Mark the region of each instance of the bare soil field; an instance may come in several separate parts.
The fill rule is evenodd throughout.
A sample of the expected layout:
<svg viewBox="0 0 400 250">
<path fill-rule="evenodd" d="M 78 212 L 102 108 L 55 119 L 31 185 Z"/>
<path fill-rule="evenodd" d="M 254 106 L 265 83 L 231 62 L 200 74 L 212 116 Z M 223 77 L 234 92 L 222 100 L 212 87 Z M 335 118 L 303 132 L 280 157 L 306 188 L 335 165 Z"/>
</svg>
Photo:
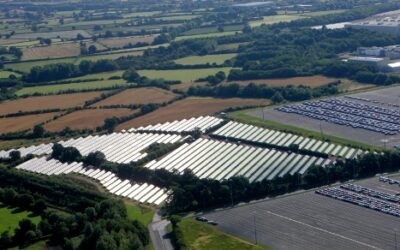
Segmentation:
<svg viewBox="0 0 400 250">
<path fill-rule="evenodd" d="M 267 84 L 267 85 L 276 87 L 283 86 L 292 85 L 297 86 L 301 85 L 308 86 L 313 88 L 322 86 L 340 80 L 340 79 L 316 75 L 317 76 L 297 77 L 290 78 L 274 79 L 266 79 L 256 80 L 236 81 L 232 81 L 242 86 L 246 86 L 250 83 L 261 84 Z"/>
<path fill-rule="evenodd" d="M 67 127 L 75 130 L 82 129 L 93 129 L 104 124 L 104 120 L 108 118 L 117 117 L 121 117 L 130 115 L 136 112 L 134 110 L 126 109 L 92 109 L 88 110 L 77 111 L 61 117 L 60 118 L 50 122 L 45 125 L 44 128 L 49 131 L 60 131 Z"/>
<path fill-rule="evenodd" d="M 312 191 L 307 192 L 245 205 L 230 209 L 210 213 L 205 215 L 209 219 L 215 220 L 221 229 L 238 236 L 254 241 L 256 233 L 259 244 L 265 245 L 275 249 L 317 250 L 340 249 L 344 250 L 361 249 L 396 249 L 395 233 L 400 231 L 400 218 L 362 207 L 316 194 Z M 395 189 L 399 192 L 400 188 L 393 185 L 378 183 L 379 178 L 375 177 L 367 180 L 374 190 L 379 185 L 387 185 L 389 189 Z M 356 183 L 364 186 L 365 181 Z M 381 189 L 380 191 L 389 192 Z"/>
<path fill-rule="evenodd" d="M 33 111 L 38 110 L 59 109 L 63 109 L 81 106 L 87 101 L 95 98 L 106 92 L 104 91 L 94 91 L 96 92 L 91 92 L 71 94 L 67 94 L 47 96 L 41 96 L 24 98 L 10 101 L 6 101 L 0 104 L 0 115 L 11 114 L 21 112 Z"/>
<path fill-rule="evenodd" d="M 189 98 L 177 101 L 170 105 L 156 110 L 156 111 L 126 122 L 120 125 L 117 129 L 125 129 L 135 127 L 139 127 L 144 125 L 155 124 L 165 122 L 200 116 L 205 115 L 211 115 L 217 112 L 225 109 L 231 107 L 247 106 L 264 105 L 269 103 L 269 100 L 263 99 L 250 99 L 230 98 L 226 99 L 206 98 L 201 98 L 197 97 L 195 98 Z"/>
<path fill-rule="evenodd" d="M 0 134 L 15 132 L 31 129 L 36 125 L 47 121 L 53 118 L 58 113 L 44 113 L 46 114 L 41 114 L 31 115 L 16 117 L 4 118 L 0 118 Z"/>
<path fill-rule="evenodd" d="M 169 91 L 157 88 L 135 88 L 133 89 L 129 89 L 108 98 L 92 105 L 98 107 L 102 106 L 115 105 L 122 105 L 143 104 L 148 104 L 153 103 L 160 104 L 171 100 L 177 96 Z"/>
<path fill-rule="evenodd" d="M 14 44 L 27 41 L 29 40 L 25 39 L 15 39 L 9 38 L 11 39 L 0 39 L 0 45 L 5 45 Z"/>
<path fill-rule="evenodd" d="M 122 38 L 113 38 L 98 40 L 98 42 L 106 47 L 111 48 L 122 48 L 122 47 L 131 43 L 133 45 L 139 42 L 142 43 L 146 43 L 151 44 L 158 35 L 147 35 L 145 36 L 137 36 Z"/>
<path fill-rule="evenodd" d="M 49 58 L 50 59 L 54 58 L 71 57 L 80 55 L 80 48 L 79 44 L 75 43 L 69 43 L 67 44 L 61 44 L 48 46 L 44 47 L 40 47 L 24 48 L 23 51 L 23 55 L 22 60 L 28 60 L 45 59 Z"/>
</svg>

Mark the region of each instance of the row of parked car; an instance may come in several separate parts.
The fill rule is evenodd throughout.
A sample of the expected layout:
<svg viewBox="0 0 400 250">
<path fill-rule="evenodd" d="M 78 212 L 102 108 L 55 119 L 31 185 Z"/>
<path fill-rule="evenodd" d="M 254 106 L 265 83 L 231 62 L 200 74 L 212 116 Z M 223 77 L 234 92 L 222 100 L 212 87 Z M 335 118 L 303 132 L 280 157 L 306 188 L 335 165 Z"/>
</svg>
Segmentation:
<svg viewBox="0 0 400 250">
<path fill-rule="evenodd" d="M 384 200 L 397 203 L 400 203 L 400 196 L 378 191 L 368 188 L 353 184 L 347 183 L 349 184 L 344 184 L 340 186 L 342 188 L 346 190 L 352 191 L 358 193 Z"/>
<path fill-rule="evenodd" d="M 392 184 L 396 184 L 400 186 L 400 180 L 393 179 L 388 177 L 382 176 L 380 176 L 379 179 L 379 181 L 391 184 L 392 186 Z"/>
<path fill-rule="evenodd" d="M 393 107 L 397 107 L 396 108 L 400 107 L 400 105 L 396 103 L 389 103 L 383 102 L 376 100 L 365 98 L 354 96 L 344 96 L 344 97 L 349 99 L 361 101 L 373 103 L 375 104 L 386 105 Z"/>
<path fill-rule="evenodd" d="M 204 222 L 211 225 L 218 225 L 218 223 L 216 221 L 210 220 L 203 216 L 197 216 L 194 218 L 198 221 Z"/>
<path fill-rule="evenodd" d="M 299 105 L 288 105 L 278 108 L 277 110 L 288 113 L 294 113 L 310 117 L 316 119 L 322 120 L 341 125 L 350 126 L 354 128 L 360 128 L 389 135 L 394 135 L 400 133 L 400 111 L 396 110 L 352 102 L 340 99 L 326 99 L 326 100 L 311 102 L 305 102 Z"/>
<path fill-rule="evenodd" d="M 317 194 L 336 199 L 342 201 L 346 202 L 378 211 L 387 214 L 395 216 L 400 217 L 400 205 L 395 203 L 390 202 L 383 200 L 372 198 L 362 194 L 352 192 L 338 188 L 322 188 L 324 189 L 319 189 L 315 191 Z"/>
</svg>

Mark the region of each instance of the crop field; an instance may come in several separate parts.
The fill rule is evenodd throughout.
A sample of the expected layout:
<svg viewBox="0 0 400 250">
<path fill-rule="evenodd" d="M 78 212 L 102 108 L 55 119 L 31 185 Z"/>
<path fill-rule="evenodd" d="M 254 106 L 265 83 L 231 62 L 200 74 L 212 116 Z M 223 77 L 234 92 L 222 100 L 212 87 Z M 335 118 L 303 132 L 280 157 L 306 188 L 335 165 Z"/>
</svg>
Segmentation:
<svg viewBox="0 0 400 250">
<path fill-rule="evenodd" d="M 337 81 L 341 79 L 339 79 L 316 75 L 317 76 L 297 77 L 290 78 L 274 79 L 266 79 L 256 80 L 238 81 L 234 81 L 234 83 L 238 83 L 242 86 L 246 86 L 250 83 L 261 84 L 265 84 L 269 86 L 272 86 L 277 87 L 290 85 L 297 86 L 302 85 L 312 87 L 318 87 L 326 85 Z"/>
<path fill-rule="evenodd" d="M 233 59 L 238 54 L 232 53 L 230 54 L 218 54 L 214 55 L 198 56 L 191 56 L 178 59 L 174 61 L 175 63 L 183 65 L 189 65 L 208 64 L 222 64 L 227 60 Z"/>
<path fill-rule="evenodd" d="M 341 125 L 322 120 L 320 120 L 298 114 L 281 112 L 274 109 L 264 109 L 264 117 L 268 120 L 278 123 L 293 125 L 300 124 L 302 128 L 317 132 L 321 131 L 325 134 L 348 139 L 359 142 L 382 147 L 386 146 L 391 147 L 400 143 L 400 139 L 398 135 L 386 135 L 370 130 L 359 128 L 354 128 L 350 126 Z M 400 92 L 400 86 L 392 87 L 369 91 L 351 95 L 351 97 L 364 98 L 374 101 L 378 102 L 372 106 L 385 107 L 383 108 L 396 109 L 390 105 L 398 103 L 398 96 Z M 263 118 L 263 112 L 259 110 L 249 111 L 247 114 Z M 359 103 L 369 104 L 360 100 L 355 101 Z"/>
<path fill-rule="evenodd" d="M 67 78 L 68 80 L 75 81 L 93 79 L 103 79 L 105 80 L 110 78 L 111 77 L 122 77 L 122 76 L 124 72 L 123 70 L 119 70 L 115 71 L 111 71 L 99 73 L 90 74 L 78 77 L 71 78 Z"/>
<path fill-rule="evenodd" d="M 0 118 L 0 133 L 6 133 L 22 131 L 31 129 L 36 125 L 47 121 L 53 118 L 58 113 L 45 113 L 43 114 L 29 115 L 16 117 L 4 118 Z"/>
<path fill-rule="evenodd" d="M 64 58 L 62 59 L 45 60 L 39 61 L 22 62 L 16 63 L 10 63 L 5 65 L 4 67 L 10 69 L 23 72 L 29 72 L 32 67 L 37 66 L 42 66 L 50 64 L 63 63 L 74 63 L 76 60 L 76 58 Z"/>
<path fill-rule="evenodd" d="M 176 94 L 166 90 L 157 88 L 132 88 L 134 89 L 129 89 L 122 92 L 118 94 L 112 96 L 106 99 L 96 103 L 91 106 L 101 107 L 99 106 L 118 105 L 146 104 L 155 103 L 160 104 L 171 100 L 176 97 Z"/>
<path fill-rule="evenodd" d="M 175 41 L 178 41 L 190 39 L 197 39 L 214 37 L 218 37 L 229 36 L 234 35 L 238 33 L 241 33 L 241 31 L 223 31 L 225 32 L 221 32 L 217 33 L 218 32 L 212 33 L 199 34 L 191 35 L 179 36 L 175 38 Z"/>
<path fill-rule="evenodd" d="M 0 39 L 0 45 L 3 45 L 1 46 L 5 45 L 14 44 L 22 42 L 25 42 L 29 40 L 25 39 L 18 39 L 11 38 L 7 39 Z"/>
<path fill-rule="evenodd" d="M 283 249 L 318 249 L 322 250 L 329 249 L 394 249 L 396 244 L 396 234 L 400 229 L 400 218 L 345 202 L 329 198 L 310 191 L 304 193 L 268 200 L 221 211 L 209 213 L 205 215 L 208 219 L 217 221 L 220 229 L 241 237 L 248 239 L 254 242 L 256 233 L 258 241 L 261 245 L 266 245 L 278 250 Z M 400 188 L 395 185 L 383 184 L 379 182 L 377 176 L 368 180 L 354 183 L 365 185 L 366 182 L 373 189 L 392 194 L 400 192 Z"/>
<path fill-rule="evenodd" d="M 145 76 L 151 79 L 158 79 L 162 78 L 166 80 L 178 80 L 184 82 L 194 81 L 200 78 L 204 78 L 210 75 L 215 75 L 218 71 L 223 71 L 227 76 L 232 68 L 228 67 L 223 67 L 221 68 L 217 68 L 195 69 L 190 69 L 168 70 L 139 70 L 138 72 L 141 76 Z"/>
<path fill-rule="evenodd" d="M 31 213 L 27 211 L 20 211 L 19 209 L 6 207 L 6 206 L 1 203 L 0 204 L 0 230 L 1 232 L 8 231 L 10 235 L 14 235 L 14 230 L 19 227 L 18 226 L 19 221 L 26 218 L 31 220 L 34 224 L 38 224 L 40 221 L 40 216 L 32 216 L 32 213 Z"/>
<path fill-rule="evenodd" d="M 60 131 L 67 127 L 77 130 L 80 129 L 95 129 L 96 127 L 104 125 L 104 120 L 108 118 L 128 116 L 136 112 L 129 109 L 91 109 L 87 110 L 77 111 L 61 117 L 44 125 L 44 128 L 49 131 Z"/>
<path fill-rule="evenodd" d="M 240 45 L 245 45 L 249 43 L 244 42 L 242 43 L 233 43 L 217 45 L 216 49 L 217 51 L 230 50 L 234 50 L 238 49 Z"/>
<path fill-rule="evenodd" d="M 120 129 L 127 129 L 147 125 L 160 123 L 177 120 L 199 116 L 210 115 L 214 114 L 216 112 L 232 107 L 249 106 L 264 105 L 269 103 L 269 100 L 255 99 L 251 99 L 229 98 L 225 99 L 207 98 L 188 98 L 175 102 L 168 106 L 160 108 L 155 111 L 124 123 L 117 127 Z"/>
<path fill-rule="evenodd" d="M 277 15 L 273 16 L 265 16 L 262 20 L 252 21 L 249 23 L 251 27 L 255 27 L 260 26 L 264 24 L 267 25 L 283 22 L 289 22 L 295 20 L 301 19 L 303 18 L 307 18 L 306 16 L 300 15 Z"/>
<path fill-rule="evenodd" d="M 81 30 L 74 30 L 70 31 L 54 32 L 32 33 L 28 33 L 20 34 L 13 35 L 13 39 L 36 39 L 37 37 L 46 38 L 59 38 L 57 37 L 71 39 L 76 38 L 78 34 L 80 34 L 85 37 L 90 37 L 90 35 L 87 31 Z"/>
<path fill-rule="evenodd" d="M 0 78 L 9 78 L 11 74 L 12 75 L 13 75 L 17 77 L 18 77 L 22 76 L 18 73 L 13 72 L 9 71 L 0 71 Z"/>
<path fill-rule="evenodd" d="M 121 48 L 126 45 L 130 44 L 134 44 L 133 45 L 139 42 L 143 43 L 147 43 L 151 44 L 154 40 L 157 35 L 147 35 L 145 36 L 138 36 L 119 38 L 113 38 L 98 40 L 99 43 L 107 47 L 112 48 Z"/>
<path fill-rule="evenodd" d="M 0 115 L 39 110 L 58 109 L 63 109 L 81 106 L 87 101 L 98 97 L 105 92 L 97 91 L 99 92 L 90 92 L 84 93 L 68 94 L 48 96 L 41 96 L 24 98 L 15 100 L 7 101 L 0 103 Z"/>
<path fill-rule="evenodd" d="M 33 60 L 50 58 L 58 58 L 69 57 L 78 56 L 80 53 L 80 48 L 79 44 L 75 43 L 69 43 L 65 44 L 53 45 L 49 46 L 41 47 L 23 48 L 23 55 L 22 60 Z"/>
<path fill-rule="evenodd" d="M 109 88 L 115 86 L 119 86 L 128 85 L 125 81 L 121 79 L 117 80 L 100 80 L 88 82 L 73 83 L 67 84 L 59 84 L 42 86 L 26 87 L 19 90 L 15 93 L 19 96 L 27 95 L 31 95 L 37 93 L 43 94 L 58 93 L 63 91 L 74 90 L 95 90 L 105 88 Z"/>
</svg>

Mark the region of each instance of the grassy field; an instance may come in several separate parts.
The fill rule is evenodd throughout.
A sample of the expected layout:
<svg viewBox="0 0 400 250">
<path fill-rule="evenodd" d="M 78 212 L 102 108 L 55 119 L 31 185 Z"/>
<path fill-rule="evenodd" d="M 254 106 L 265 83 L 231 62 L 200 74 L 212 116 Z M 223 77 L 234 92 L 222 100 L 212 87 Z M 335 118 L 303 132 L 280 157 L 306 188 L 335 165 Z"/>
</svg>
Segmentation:
<svg viewBox="0 0 400 250">
<path fill-rule="evenodd" d="M 127 208 L 128 218 L 131 220 L 137 220 L 143 224 L 147 226 L 148 225 L 151 223 L 154 213 L 150 208 L 148 208 L 136 205 L 130 202 L 125 202 L 126 210 Z"/>
<path fill-rule="evenodd" d="M 219 54 L 215 55 L 197 56 L 191 56 L 178 59 L 174 61 L 175 63 L 183 65 L 188 65 L 207 64 L 222 64 L 227 60 L 229 60 L 233 58 L 237 55 L 236 53 L 232 53 L 230 54 Z"/>
<path fill-rule="evenodd" d="M 7 250 L 24 250 L 22 249 L 31 250 L 42 250 L 47 249 L 46 247 L 46 243 L 43 239 L 43 241 L 40 241 L 28 246 L 18 247 L 10 248 Z"/>
<path fill-rule="evenodd" d="M 18 209 L 13 208 L 9 208 L 0 203 L 0 232 L 3 232 L 8 230 L 10 234 L 13 234 L 15 229 L 19 226 L 18 225 L 19 221 L 26 218 L 29 218 L 33 223 L 38 224 L 40 221 L 40 216 L 34 216 L 30 213 L 32 212 L 25 211 L 21 211 Z"/>
<path fill-rule="evenodd" d="M 229 250 L 233 249 L 248 250 L 266 250 L 267 248 L 257 245 L 251 243 L 235 237 L 224 233 L 220 231 L 214 227 L 201 222 L 198 222 L 192 219 L 183 219 L 179 224 L 179 226 L 182 230 L 187 249 L 194 250 L 199 250 L 203 249 L 212 250 Z"/>
<path fill-rule="evenodd" d="M 19 96 L 26 95 L 31 95 L 35 93 L 45 94 L 56 93 L 63 91 L 72 90 L 92 90 L 112 87 L 113 86 L 122 86 L 128 84 L 124 80 L 121 79 L 117 80 L 103 80 L 87 82 L 75 83 L 65 84 L 61 84 L 42 86 L 28 87 L 20 89 L 15 93 Z"/>
<path fill-rule="evenodd" d="M 9 71 L 0 71 L 0 78 L 7 78 L 11 75 L 13 75 L 17 77 L 18 77 L 22 76 L 18 73 L 13 72 Z"/>
<path fill-rule="evenodd" d="M 32 67 L 37 66 L 43 66 L 48 64 L 63 63 L 74 63 L 76 60 L 76 58 L 65 58 L 61 59 L 47 60 L 37 61 L 33 61 L 17 63 L 12 63 L 4 65 L 5 70 L 6 69 L 10 69 L 23 72 L 29 72 Z"/>
<path fill-rule="evenodd" d="M 261 118 L 247 114 L 248 110 L 242 110 L 230 113 L 229 112 L 229 117 L 234 120 L 245 123 L 276 130 L 284 130 L 284 131 L 302 135 L 306 137 L 310 137 L 322 140 L 328 140 L 331 142 L 355 147 L 359 147 L 372 150 L 382 150 L 375 146 L 354 141 L 339 137 L 324 134 L 323 136 L 318 132 L 311 131 L 303 128 L 292 125 L 285 124 L 269 120 L 264 120 Z"/>
<path fill-rule="evenodd" d="M 128 89 L 94 104 L 91 106 L 101 107 L 99 106 L 118 105 L 144 104 L 156 103 L 160 104 L 171 100 L 177 96 L 173 93 L 169 91 L 163 89 L 157 88 L 131 88 L 133 89 Z M 0 107 L 1 109 L 1 104 Z"/>
<path fill-rule="evenodd" d="M 226 32 L 213 33 L 199 34 L 193 35 L 179 36 L 175 38 L 175 41 L 179 41 L 189 39 L 198 39 L 202 38 L 217 37 L 227 36 L 234 35 L 237 33 L 241 33 L 241 31 L 224 31 Z"/>
<path fill-rule="evenodd" d="M 283 22 L 288 22 L 299 19 L 306 18 L 306 16 L 298 15 L 277 15 L 273 16 L 265 16 L 262 20 L 252 21 L 248 24 L 252 27 L 256 27 L 259 26 L 263 24 L 268 25 Z"/>
<path fill-rule="evenodd" d="M 123 70 L 119 70 L 115 71 L 111 71 L 99 73 L 85 75 L 83 76 L 71 78 L 66 79 L 68 80 L 75 81 L 93 79 L 102 79 L 106 80 L 110 78 L 111 77 L 122 77 L 122 76 L 124 72 Z"/>
<path fill-rule="evenodd" d="M 162 78 L 166 80 L 178 80 L 183 82 L 188 81 L 194 81 L 200 78 L 204 78 L 210 75 L 213 75 L 220 71 L 224 71 L 227 76 L 232 68 L 228 67 L 223 67 L 225 68 L 217 68 L 195 69 L 190 69 L 168 70 L 139 70 L 138 72 L 141 76 L 145 76 L 152 79 L 157 79 Z"/>
</svg>

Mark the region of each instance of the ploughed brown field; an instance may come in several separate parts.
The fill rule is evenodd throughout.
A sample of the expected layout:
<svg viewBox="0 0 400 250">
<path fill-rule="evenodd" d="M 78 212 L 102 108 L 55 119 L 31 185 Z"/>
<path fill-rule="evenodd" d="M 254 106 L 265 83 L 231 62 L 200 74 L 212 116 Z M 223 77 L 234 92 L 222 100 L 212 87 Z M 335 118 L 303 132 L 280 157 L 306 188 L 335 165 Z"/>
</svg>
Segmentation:
<svg viewBox="0 0 400 250">
<path fill-rule="evenodd" d="M 6 101 L 0 104 L 0 115 L 11 114 L 21 112 L 19 111 L 26 112 L 39 110 L 58 109 L 64 109 L 81 106 L 87 101 L 95 98 L 100 96 L 105 91 L 96 91 L 92 92 L 69 94 L 56 95 L 46 96 L 41 96 L 24 98 L 10 101 Z"/>
<path fill-rule="evenodd" d="M 43 114 L 29 115 L 17 117 L 1 118 L 0 119 L 0 134 L 22 131 L 26 130 L 31 129 L 36 125 L 47 121 L 51 119 L 56 115 L 59 113 L 45 113 Z"/>
<path fill-rule="evenodd" d="M 66 57 L 79 56 L 80 54 L 80 45 L 77 43 L 70 43 L 66 44 L 57 44 L 49 46 L 39 47 L 25 48 L 23 49 L 23 53 L 22 60 L 33 60 L 37 59 L 58 58 Z"/>
<path fill-rule="evenodd" d="M 267 79 L 255 80 L 237 81 L 233 81 L 229 83 L 237 83 L 242 86 L 246 86 L 250 83 L 261 84 L 259 85 L 264 84 L 275 87 L 291 85 L 297 86 L 301 85 L 308 86 L 313 88 L 322 86 L 340 80 L 340 79 L 316 75 L 317 76 L 297 77 L 290 78 L 274 79 Z"/>
<path fill-rule="evenodd" d="M 158 103 L 156 104 L 167 102 L 171 100 L 177 96 L 173 93 L 164 89 L 154 88 L 135 88 L 133 89 L 129 89 L 117 94 L 110 97 L 97 103 L 93 104 L 93 106 L 100 107 L 100 106 L 119 105 L 145 104 Z"/>
<path fill-rule="evenodd" d="M 271 101 L 264 99 L 250 99 L 230 98 L 226 99 L 206 98 L 194 97 L 177 101 L 170 105 L 156 110 L 156 111 L 150 113 L 119 125 L 117 129 L 125 129 L 147 125 L 161 123 L 169 121 L 170 122 L 177 120 L 205 115 L 210 115 L 230 107 L 265 105 Z"/>
<path fill-rule="evenodd" d="M 137 36 L 122 38 L 111 38 L 98 40 L 98 42 L 106 47 L 113 48 L 121 48 L 126 45 L 130 44 L 134 45 L 139 42 L 151 44 L 154 40 L 157 35 L 147 35 L 143 36 Z"/>
<path fill-rule="evenodd" d="M 46 124 L 45 124 L 44 128 L 49 131 L 60 131 L 68 127 L 74 130 L 87 129 L 94 129 L 99 126 L 104 126 L 104 120 L 108 118 L 128 116 L 138 111 L 127 109 L 91 109 L 89 110 L 84 110 L 78 111 L 68 114 Z"/>
</svg>

